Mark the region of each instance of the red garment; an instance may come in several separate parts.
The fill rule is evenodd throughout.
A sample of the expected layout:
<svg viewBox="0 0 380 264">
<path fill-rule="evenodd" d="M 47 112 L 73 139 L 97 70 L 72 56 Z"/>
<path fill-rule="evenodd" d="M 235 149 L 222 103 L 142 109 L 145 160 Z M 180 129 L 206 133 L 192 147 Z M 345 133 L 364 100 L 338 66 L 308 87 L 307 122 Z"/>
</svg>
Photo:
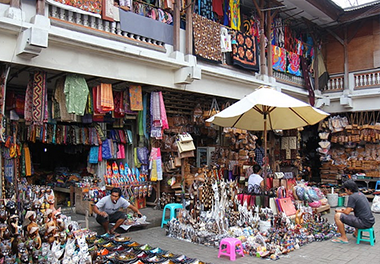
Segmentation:
<svg viewBox="0 0 380 264">
<path fill-rule="evenodd" d="M 212 6 L 213 10 L 219 17 L 223 17 L 223 8 L 222 4 L 224 2 L 221 0 L 212 0 Z"/>
</svg>

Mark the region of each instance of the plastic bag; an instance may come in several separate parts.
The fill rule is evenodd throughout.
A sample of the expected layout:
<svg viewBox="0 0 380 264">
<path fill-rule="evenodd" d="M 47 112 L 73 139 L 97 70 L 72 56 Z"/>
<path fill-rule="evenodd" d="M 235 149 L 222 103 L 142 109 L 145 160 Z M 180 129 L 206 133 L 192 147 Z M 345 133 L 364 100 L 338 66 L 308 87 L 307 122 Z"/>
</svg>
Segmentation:
<svg viewBox="0 0 380 264">
<path fill-rule="evenodd" d="M 372 203 L 371 210 L 372 212 L 376 213 L 380 213 L 380 197 L 379 195 L 375 195 L 375 196 Z"/>
</svg>

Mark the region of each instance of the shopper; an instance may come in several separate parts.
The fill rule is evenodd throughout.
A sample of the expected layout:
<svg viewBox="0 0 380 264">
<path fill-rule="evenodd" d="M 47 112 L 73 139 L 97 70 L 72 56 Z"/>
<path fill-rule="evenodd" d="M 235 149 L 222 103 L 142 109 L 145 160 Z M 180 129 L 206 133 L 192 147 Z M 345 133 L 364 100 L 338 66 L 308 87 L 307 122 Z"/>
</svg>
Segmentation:
<svg viewBox="0 0 380 264">
<path fill-rule="evenodd" d="M 121 188 L 113 188 L 110 195 L 104 197 L 99 201 L 95 204 L 93 210 L 96 215 L 96 219 L 98 223 L 102 225 L 106 233 L 112 235 L 119 236 L 115 231 L 120 225 L 122 225 L 126 218 L 126 214 L 118 209 L 124 208 L 128 208 L 132 209 L 140 218 L 142 215 L 138 209 L 134 206 L 130 204 L 127 200 L 121 197 Z M 112 229 L 109 229 L 109 223 L 115 223 Z"/>
<path fill-rule="evenodd" d="M 375 219 L 371 211 L 369 203 L 365 195 L 358 191 L 358 187 L 354 181 L 350 180 L 344 182 L 343 187 L 345 191 L 349 196 L 347 207 L 340 209 L 336 209 L 335 220 L 338 230 L 342 237 L 331 240 L 334 243 L 348 244 L 348 239 L 346 235 L 344 224 L 346 224 L 355 228 L 354 237 L 356 237 L 359 229 L 364 229 L 372 227 L 375 223 Z M 349 214 L 354 211 L 354 214 Z"/>
</svg>

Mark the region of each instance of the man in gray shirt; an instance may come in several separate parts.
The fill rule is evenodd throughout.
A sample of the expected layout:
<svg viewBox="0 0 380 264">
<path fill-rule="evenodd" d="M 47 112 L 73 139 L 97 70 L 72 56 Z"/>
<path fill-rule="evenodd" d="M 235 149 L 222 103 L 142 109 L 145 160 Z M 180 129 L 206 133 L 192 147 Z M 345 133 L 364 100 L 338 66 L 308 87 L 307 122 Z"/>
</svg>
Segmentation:
<svg viewBox="0 0 380 264">
<path fill-rule="evenodd" d="M 338 230 L 342 237 L 331 240 L 334 243 L 348 244 L 348 239 L 346 235 L 345 230 L 344 224 L 354 227 L 356 228 L 354 235 L 356 237 L 359 229 L 366 229 L 371 227 L 375 224 L 375 219 L 371 211 L 369 203 L 366 197 L 362 192 L 358 192 L 358 188 L 355 182 L 351 180 L 347 180 L 349 181 L 344 182 L 343 187 L 348 195 L 350 195 L 348 201 L 347 208 L 336 209 L 335 220 Z M 349 213 L 354 212 L 354 215 Z"/>
<path fill-rule="evenodd" d="M 113 188 L 110 195 L 104 197 L 99 201 L 95 204 L 93 210 L 96 215 L 96 219 L 98 223 L 102 225 L 106 233 L 113 235 L 120 235 L 114 232 L 125 221 L 126 217 L 125 213 L 118 210 L 121 208 L 129 208 L 133 210 L 140 218 L 142 215 L 136 207 L 132 205 L 125 199 L 121 195 L 121 188 Z M 112 229 L 109 229 L 109 223 L 116 223 Z"/>
</svg>

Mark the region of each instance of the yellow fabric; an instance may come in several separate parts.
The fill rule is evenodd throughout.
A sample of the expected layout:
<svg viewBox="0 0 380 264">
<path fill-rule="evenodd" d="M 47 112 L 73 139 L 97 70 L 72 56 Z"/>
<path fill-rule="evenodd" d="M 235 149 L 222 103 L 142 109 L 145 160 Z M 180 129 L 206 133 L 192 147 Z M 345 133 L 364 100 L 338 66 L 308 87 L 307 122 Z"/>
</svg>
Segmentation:
<svg viewBox="0 0 380 264">
<path fill-rule="evenodd" d="M 25 160 L 25 174 L 26 176 L 30 176 L 32 175 L 31 170 L 31 160 L 30 151 L 27 145 L 24 146 Z"/>
<path fill-rule="evenodd" d="M 152 160 L 151 163 L 151 171 L 150 180 L 153 181 L 157 181 L 158 179 L 157 168 L 157 164 L 155 160 Z"/>
</svg>

